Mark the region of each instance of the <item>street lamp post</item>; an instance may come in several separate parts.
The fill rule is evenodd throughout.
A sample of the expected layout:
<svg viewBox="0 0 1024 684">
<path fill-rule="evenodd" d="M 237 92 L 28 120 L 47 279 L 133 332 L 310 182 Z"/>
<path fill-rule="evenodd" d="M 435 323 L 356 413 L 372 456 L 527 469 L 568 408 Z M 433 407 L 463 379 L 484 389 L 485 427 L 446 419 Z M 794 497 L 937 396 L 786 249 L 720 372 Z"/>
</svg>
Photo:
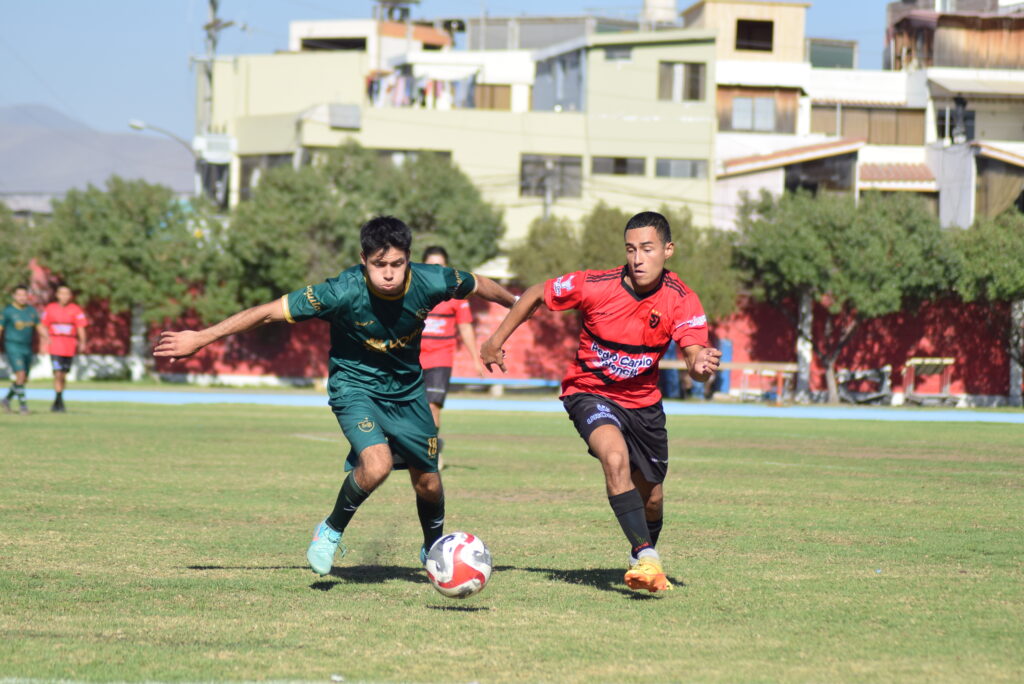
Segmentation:
<svg viewBox="0 0 1024 684">
<path fill-rule="evenodd" d="M 148 130 L 161 134 L 174 140 L 186 148 L 192 157 L 194 162 L 194 196 L 198 199 L 202 194 L 202 184 L 201 165 L 202 159 L 190 143 L 172 132 L 163 128 L 149 124 L 144 121 L 136 119 L 132 119 L 127 122 L 130 128 L 141 131 Z"/>
</svg>

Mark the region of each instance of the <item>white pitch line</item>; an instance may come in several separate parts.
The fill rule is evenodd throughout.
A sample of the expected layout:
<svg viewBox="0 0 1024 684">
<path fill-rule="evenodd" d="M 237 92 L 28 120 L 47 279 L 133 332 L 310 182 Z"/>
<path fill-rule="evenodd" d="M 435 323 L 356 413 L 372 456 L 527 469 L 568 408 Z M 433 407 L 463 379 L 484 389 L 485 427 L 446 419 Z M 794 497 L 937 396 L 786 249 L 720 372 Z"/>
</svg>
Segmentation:
<svg viewBox="0 0 1024 684">
<path fill-rule="evenodd" d="M 291 436 L 298 438 L 313 441 L 325 442 L 329 443 L 336 444 L 340 441 L 334 438 L 329 438 L 315 435 L 301 434 L 296 433 Z"/>
</svg>

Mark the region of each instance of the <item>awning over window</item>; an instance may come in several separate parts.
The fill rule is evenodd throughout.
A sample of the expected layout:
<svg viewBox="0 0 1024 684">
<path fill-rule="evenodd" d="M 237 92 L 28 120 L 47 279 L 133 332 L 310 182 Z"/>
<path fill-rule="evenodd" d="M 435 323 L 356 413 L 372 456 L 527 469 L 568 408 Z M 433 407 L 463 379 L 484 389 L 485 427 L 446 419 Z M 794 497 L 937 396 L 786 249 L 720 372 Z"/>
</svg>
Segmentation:
<svg viewBox="0 0 1024 684">
<path fill-rule="evenodd" d="M 971 95 L 989 97 L 1024 97 L 1024 80 L 980 79 L 954 78 L 948 77 L 930 77 L 929 82 L 934 95 L 943 96 Z"/>
</svg>

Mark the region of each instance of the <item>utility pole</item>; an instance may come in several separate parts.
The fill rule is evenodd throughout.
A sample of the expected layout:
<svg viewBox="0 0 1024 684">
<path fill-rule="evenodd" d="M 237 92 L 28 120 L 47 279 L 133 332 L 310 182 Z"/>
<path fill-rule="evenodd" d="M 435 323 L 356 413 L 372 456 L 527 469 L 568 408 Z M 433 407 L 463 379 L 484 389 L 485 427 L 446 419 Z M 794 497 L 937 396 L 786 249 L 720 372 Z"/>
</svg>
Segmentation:
<svg viewBox="0 0 1024 684">
<path fill-rule="evenodd" d="M 214 81 L 214 70 L 218 39 L 220 32 L 234 25 L 234 21 L 223 21 L 218 15 L 219 0 L 208 0 L 208 21 L 203 27 L 205 34 L 205 54 L 202 60 L 202 88 L 199 119 L 196 133 L 201 142 L 199 148 L 201 152 L 196 162 L 198 175 L 203 179 L 201 183 L 204 193 L 219 202 L 218 196 L 224 194 L 223 202 L 227 202 L 226 191 L 227 175 L 231 172 L 216 163 L 211 164 L 207 155 L 209 151 L 213 115 Z"/>
<path fill-rule="evenodd" d="M 205 56 L 203 62 L 204 83 L 205 91 L 203 95 L 201 119 L 198 133 L 204 135 L 210 132 L 213 112 L 213 74 L 219 33 L 224 30 L 234 25 L 233 21 L 224 22 L 217 15 L 220 0 L 208 0 L 208 21 L 203 27 L 206 35 L 205 42 Z"/>
</svg>

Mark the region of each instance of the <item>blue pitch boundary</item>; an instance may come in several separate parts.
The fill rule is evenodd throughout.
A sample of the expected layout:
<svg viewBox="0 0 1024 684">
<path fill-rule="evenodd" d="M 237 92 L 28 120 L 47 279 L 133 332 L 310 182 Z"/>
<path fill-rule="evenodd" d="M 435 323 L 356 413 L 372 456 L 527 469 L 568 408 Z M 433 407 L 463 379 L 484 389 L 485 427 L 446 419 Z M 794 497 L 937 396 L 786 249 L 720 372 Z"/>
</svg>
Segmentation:
<svg viewBox="0 0 1024 684">
<path fill-rule="evenodd" d="M 922 409 L 854 407 L 796 406 L 779 407 L 762 404 L 732 404 L 696 401 L 684 402 L 669 401 L 664 404 L 668 415 L 685 415 L 805 419 L 862 420 L 900 422 L 970 422 L 1024 424 L 1024 412 L 993 412 L 964 409 Z M 244 393 L 143 390 L 83 390 L 70 389 L 65 392 L 66 402 L 120 402 L 167 405 L 208 404 L 243 404 L 308 407 L 326 407 L 326 396 L 279 393 Z M 555 413 L 563 412 L 561 402 L 556 399 L 531 400 L 450 398 L 446 403 L 446 409 L 485 411 L 509 411 Z M 27 393 L 29 400 L 51 402 L 53 395 L 52 390 L 29 389 Z"/>
</svg>

